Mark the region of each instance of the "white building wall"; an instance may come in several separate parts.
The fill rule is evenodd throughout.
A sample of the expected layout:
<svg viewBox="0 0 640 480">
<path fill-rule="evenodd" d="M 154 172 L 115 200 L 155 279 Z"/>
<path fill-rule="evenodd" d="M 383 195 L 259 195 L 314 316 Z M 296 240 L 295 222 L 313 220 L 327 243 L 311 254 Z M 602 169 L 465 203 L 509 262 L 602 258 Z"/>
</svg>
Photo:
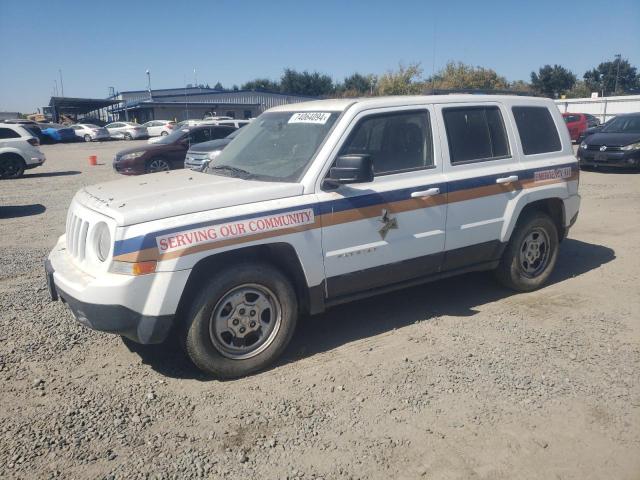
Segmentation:
<svg viewBox="0 0 640 480">
<path fill-rule="evenodd" d="M 594 115 L 604 122 L 617 115 L 623 113 L 633 113 L 640 112 L 640 95 L 630 95 L 628 96 L 617 96 L 592 98 L 560 99 L 554 101 L 562 113 L 586 113 Z"/>
</svg>

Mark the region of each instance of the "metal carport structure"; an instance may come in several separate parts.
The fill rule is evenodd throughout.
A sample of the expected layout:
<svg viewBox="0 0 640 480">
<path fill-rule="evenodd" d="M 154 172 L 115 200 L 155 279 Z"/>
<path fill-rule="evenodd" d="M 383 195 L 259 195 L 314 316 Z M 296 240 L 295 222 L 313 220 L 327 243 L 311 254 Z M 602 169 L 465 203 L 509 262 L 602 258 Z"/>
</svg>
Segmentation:
<svg viewBox="0 0 640 480">
<path fill-rule="evenodd" d="M 110 106 L 120 103 L 119 100 L 84 98 L 64 97 L 51 97 L 48 107 L 45 107 L 45 113 L 50 113 L 54 122 L 59 122 L 61 115 L 69 116 L 75 119 L 80 115 L 86 115 L 95 111 L 94 116 L 99 118 L 106 117 L 106 111 L 101 113 L 100 111 Z"/>
</svg>

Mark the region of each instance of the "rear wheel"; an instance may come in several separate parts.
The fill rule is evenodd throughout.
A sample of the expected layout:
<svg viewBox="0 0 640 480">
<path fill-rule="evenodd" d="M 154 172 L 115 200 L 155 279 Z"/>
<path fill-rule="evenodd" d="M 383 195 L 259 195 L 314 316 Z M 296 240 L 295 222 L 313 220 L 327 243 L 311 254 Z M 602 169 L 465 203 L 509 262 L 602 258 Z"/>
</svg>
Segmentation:
<svg viewBox="0 0 640 480">
<path fill-rule="evenodd" d="M 519 221 L 506 248 L 500 263 L 496 271 L 496 275 L 500 282 L 506 286 L 515 290 L 525 292 L 538 289 L 544 284 L 552 272 L 556 262 L 559 242 L 557 228 L 554 222 L 547 214 L 537 211 L 527 213 Z"/>
<path fill-rule="evenodd" d="M 92 140 L 91 136 L 89 134 L 85 134 L 84 137 L 84 141 L 87 142 L 91 142 Z"/>
<path fill-rule="evenodd" d="M 153 173 L 162 171 L 166 171 L 170 170 L 170 165 L 165 159 L 161 158 L 153 158 L 147 162 L 146 169 L 146 173 Z"/>
<path fill-rule="evenodd" d="M 237 378 L 265 368 L 277 359 L 290 341 L 296 326 L 298 310 L 297 300 L 292 286 L 285 276 L 272 266 L 262 263 L 241 263 L 216 272 L 214 278 L 204 285 L 194 302 L 183 329 L 183 339 L 187 353 L 194 364 L 202 370 L 219 378 Z"/>
<path fill-rule="evenodd" d="M 125 133 L 124 135 L 124 139 L 128 141 L 133 140 L 133 138 L 131 134 L 129 133 Z"/>
<path fill-rule="evenodd" d="M 6 154 L 1 156 L 0 157 L 0 178 L 5 179 L 13 179 L 21 177 L 24 174 L 25 166 L 24 160 L 19 156 L 15 154 Z"/>
<path fill-rule="evenodd" d="M 164 131 L 162 131 L 161 134 L 161 136 L 167 136 L 168 134 L 168 132 Z"/>
</svg>

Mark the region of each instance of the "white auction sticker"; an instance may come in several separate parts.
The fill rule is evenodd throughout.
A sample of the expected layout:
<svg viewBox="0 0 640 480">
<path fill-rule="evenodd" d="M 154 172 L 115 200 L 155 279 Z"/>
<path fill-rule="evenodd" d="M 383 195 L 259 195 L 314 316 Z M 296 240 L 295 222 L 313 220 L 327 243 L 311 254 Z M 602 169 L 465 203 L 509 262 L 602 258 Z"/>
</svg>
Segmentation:
<svg viewBox="0 0 640 480">
<path fill-rule="evenodd" d="M 330 117 L 331 114 L 327 112 L 300 112 L 292 115 L 288 122 L 289 123 L 304 123 L 321 124 L 325 124 Z"/>
<path fill-rule="evenodd" d="M 295 211 L 214 225 L 164 235 L 156 238 L 157 247 L 160 253 L 167 253 L 199 245 L 213 243 L 272 231 L 313 224 L 315 220 L 313 208 Z"/>
</svg>

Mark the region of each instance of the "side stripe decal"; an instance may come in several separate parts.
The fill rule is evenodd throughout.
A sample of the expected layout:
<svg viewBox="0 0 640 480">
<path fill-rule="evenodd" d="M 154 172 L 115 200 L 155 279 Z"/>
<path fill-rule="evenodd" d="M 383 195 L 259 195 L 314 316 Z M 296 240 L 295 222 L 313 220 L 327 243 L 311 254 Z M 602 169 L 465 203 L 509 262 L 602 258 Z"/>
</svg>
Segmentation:
<svg viewBox="0 0 640 480">
<path fill-rule="evenodd" d="M 210 249 L 220 248 L 227 245 L 244 243 L 287 234 L 369 218 L 380 216 L 380 205 L 384 205 L 391 213 L 399 213 L 412 210 L 462 201 L 561 182 L 577 180 L 579 172 L 576 163 L 552 166 L 553 170 L 568 167 L 572 168 L 570 177 L 540 181 L 534 181 L 534 173 L 543 169 L 539 168 L 508 172 L 519 176 L 520 180 L 510 184 L 496 184 L 495 179 L 504 176 L 506 172 L 488 176 L 427 185 L 325 201 L 313 204 L 292 206 L 287 208 L 222 219 L 215 222 L 205 222 L 177 227 L 115 242 L 114 251 L 114 260 L 132 262 L 152 260 L 165 260 Z M 160 255 L 156 246 L 156 238 L 160 236 L 192 229 L 283 213 L 304 208 L 313 208 L 316 222 L 308 225 L 283 229 L 191 247 Z M 422 199 L 410 199 L 411 192 L 438 186 L 443 193 L 435 196 Z"/>
</svg>

